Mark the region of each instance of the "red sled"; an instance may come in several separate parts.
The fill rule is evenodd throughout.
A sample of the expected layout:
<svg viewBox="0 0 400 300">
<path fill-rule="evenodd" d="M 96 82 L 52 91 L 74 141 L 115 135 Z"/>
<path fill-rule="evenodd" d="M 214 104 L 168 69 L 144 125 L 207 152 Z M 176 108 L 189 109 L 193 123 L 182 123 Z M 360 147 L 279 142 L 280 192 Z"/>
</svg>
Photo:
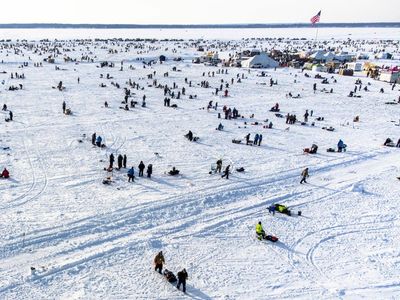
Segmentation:
<svg viewBox="0 0 400 300">
<path fill-rule="evenodd" d="M 278 241 L 278 237 L 270 235 L 266 235 L 265 238 L 265 239 L 270 241 L 273 242 L 277 242 Z"/>
<path fill-rule="evenodd" d="M 278 237 L 270 235 L 266 235 L 260 236 L 262 235 L 257 235 L 257 239 L 261 240 L 259 241 L 263 240 L 267 240 L 272 242 L 276 242 L 278 241 Z"/>
</svg>

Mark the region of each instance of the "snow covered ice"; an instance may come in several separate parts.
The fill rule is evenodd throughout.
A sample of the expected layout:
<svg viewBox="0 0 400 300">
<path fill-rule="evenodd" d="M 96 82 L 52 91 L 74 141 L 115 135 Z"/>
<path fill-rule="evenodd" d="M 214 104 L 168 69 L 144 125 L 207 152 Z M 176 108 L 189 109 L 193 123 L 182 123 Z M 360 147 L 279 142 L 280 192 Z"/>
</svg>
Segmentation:
<svg viewBox="0 0 400 300">
<path fill-rule="evenodd" d="M 191 60 L 204 54 L 196 50 L 200 45 L 218 52 L 222 58 L 246 49 L 283 49 L 294 40 L 206 40 L 199 42 L 188 39 L 182 29 L 182 41 L 126 41 L 62 40 L 45 42 L 16 40 L 0 43 L 0 105 L 7 104 L 8 111 L 1 111 L 0 140 L 0 172 L 5 166 L 10 172 L 10 179 L 0 179 L 0 299 L 220 299 L 361 299 L 395 299 L 400 297 L 400 227 L 398 202 L 400 197 L 400 148 L 382 146 L 389 136 L 396 144 L 400 136 L 400 104 L 388 105 L 400 98 L 400 87 L 366 77 L 365 71 L 348 76 L 318 72 L 330 82 L 325 86 L 315 76 L 317 72 L 285 67 L 275 69 L 251 69 L 193 64 Z M 380 35 L 354 37 L 371 57 L 368 61 L 393 67 L 400 65 L 398 30 L 393 29 L 393 36 L 384 29 L 384 46 L 376 38 Z M 186 267 L 188 272 L 187 296 L 154 272 L 153 257 L 163 250 L 167 268 L 175 273 Z M 127 167 L 135 167 L 135 183 L 127 183 L 127 169 L 107 171 L 110 153 L 127 155 Z M 338 39 L 320 38 L 320 47 L 338 47 L 353 54 L 356 50 L 339 28 Z M 277 243 L 256 240 L 255 224 L 262 221 L 266 233 L 280 237 Z M 209 171 L 219 158 L 223 161 L 222 171 L 230 163 L 232 172 L 227 180 Z M 285 204 L 296 213 L 291 216 L 268 213 L 268 207 L 275 203 Z M 306 125 L 286 123 L 285 114 L 295 114 L 301 122 L 306 109 L 313 112 Z M 163 88 L 155 88 L 153 80 L 162 85 L 168 85 L 176 95 L 184 87 L 187 92 L 178 99 L 165 96 Z M 152 178 L 137 177 L 139 161 L 153 165 Z M 130 100 L 138 101 L 134 109 L 121 110 L 125 87 L 131 90 Z M 264 135 L 260 146 L 247 146 L 244 138 L 247 133 Z M 361 98 L 347 97 L 359 78 L 369 91 L 356 91 Z M 225 120 L 222 107 L 237 108 L 241 118 Z M 389 60 L 375 60 L 373 51 L 384 48 L 394 56 Z M 326 152 L 327 148 L 335 148 L 340 138 L 347 144 L 347 152 Z M 102 137 L 105 148 L 93 146 L 90 139 L 93 132 Z M 306 184 L 299 184 L 302 170 L 308 166 L 310 175 Z M 200 140 L 191 143 L 184 136 L 190 129 Z M 296 42 L 299 48 L 309 46 L 314 43 L 311 38 Z M 319 145 L 317 154 L 302 153 L 313 144 Z M 278 102 L 282 119 L 269 109 Z M 63 100 L 73 113 L 65 116 L 62 111 Z M 164 97 L 169 97 L 176 108 L 164 106 Z M 54 55 L 54 49 L 58 50 L 54 64 L 43 60 Z M 209 101 L 218 102 L 218 108 L 206 110 Z M 180 170 L 179 176 L 168 176 L 173 166 Z M 9 109 L 14 113 L 13 121 L 5 122 Z M 114 67 L 100 67 L 100 62 L 114 62 Z M 11 78 L 11 73 L 24 74 L 25 79 Z M 139 89 L 128 86 L 129 79 L 139 85 Z M 101 184 L 106 177 L 111 177 L 111 185 Z M 224 97 L 225 83 L 229 83 L 228 97 Z M 167 60 L 160 65 L 159 55 L 165 55 Z M 208 81 L 210 88 L 201 87 L 201 81 Z M 8 87 L 20 85 L 22 89 L 11 91 Z M 56 88 L 61 80 L 65 89 L 61 91 Z M 146 95 L 146 107 L 142 107 L 142 95 Z M 224 127 L 223 131 L 215 130 L 220 122 Z M 223 89 L 215 96 L 223 78 Z M 231 143 L 233 139 L 243 140 L 240 144 Z M 263 128 L 272 121 L 273 129 Z M 286 97 L 289 92 L 301 98 Z M 271 78 L 279 84 L 270 86 Z M 322 130 L 332 126 L 334 131 Z M 155 63 L 143 66 L 152 59 Z M 352 122 L 359 115 L 360 122 Z M 242 166 L 246 171 L 236 172 Z"/>
</svg>

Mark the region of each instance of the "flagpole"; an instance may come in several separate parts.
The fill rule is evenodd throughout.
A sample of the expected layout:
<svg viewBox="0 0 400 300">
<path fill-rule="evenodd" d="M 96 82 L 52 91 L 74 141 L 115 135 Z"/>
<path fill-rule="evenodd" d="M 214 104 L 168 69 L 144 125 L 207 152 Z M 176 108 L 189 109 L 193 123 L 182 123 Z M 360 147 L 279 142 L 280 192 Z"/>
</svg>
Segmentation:
<svg viewBox="0 0 400 300">
<path fill-rule="evenodd" d="M 316 32 L 315 41 L 315 45 L 317 42 L 318 34 L 318 30 L 319 28 L 316 24 Z"/>
</svg>

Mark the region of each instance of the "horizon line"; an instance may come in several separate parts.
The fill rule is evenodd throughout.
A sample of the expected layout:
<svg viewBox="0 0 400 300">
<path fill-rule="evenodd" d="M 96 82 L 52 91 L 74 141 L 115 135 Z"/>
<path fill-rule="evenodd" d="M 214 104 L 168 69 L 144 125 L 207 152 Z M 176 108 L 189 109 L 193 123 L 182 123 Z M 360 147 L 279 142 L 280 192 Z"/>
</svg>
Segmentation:
<svg viewBox="0 0 400 300">
<path fill-rule="evenodd" d="M 394 27 L 400 27 L 400 22 L 360 22 L 356 23 L 352 22 L 324 23 L 323 22 L 313 25 L 310 23 L 304 23 L 300 22 L 298 23 L 223 23 L 215 24 L 211 23 L 205 24 L 133 24 L 123 23 L 119 24 L 105 23 L 0 23 L 0 29 L 9 29 L 48 28 L 50 29 L 55 28 L 78 28 L 87 29 L 91 28 L 106 29 L 127 29 L 134 28 L 141 29 L 139 28 L 149 29 L 153 28 L 157 29 L 161 29 L 165 28 L 170 29 L 195 28 L 294 28 L 317 27 Z"/>
</svg>

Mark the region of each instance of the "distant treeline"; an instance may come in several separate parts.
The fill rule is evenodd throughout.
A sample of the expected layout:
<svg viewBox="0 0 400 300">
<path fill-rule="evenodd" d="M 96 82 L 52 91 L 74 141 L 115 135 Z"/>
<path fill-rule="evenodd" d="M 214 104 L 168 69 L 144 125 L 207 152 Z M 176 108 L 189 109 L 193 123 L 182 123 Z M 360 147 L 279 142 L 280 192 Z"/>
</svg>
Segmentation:
<svg viewBox="0 0 400 300">
<path fill-rule="evenodd" d="M 142 24 L 72 24 L 50 23 L 16 23 L 14 24 L 0 24 L 0 28 L 9 29 L 36 29 L 34 28 L 43 29 L 79 29 L 194 29 L 198 28 L 205 29 L 205 28 L 214 29 L 244 28 L 242 29 L 250 28 L 309 28 L 313 26 L 309 23 L 265 24 Z M 376 22 L 374 23 L 318 23 L 316 26 L 320 28 L 361 28 L 365 27 L 382 28 L 389 27 L 387 28 L 400 27 L 400 22 Z"/>
</svg>

